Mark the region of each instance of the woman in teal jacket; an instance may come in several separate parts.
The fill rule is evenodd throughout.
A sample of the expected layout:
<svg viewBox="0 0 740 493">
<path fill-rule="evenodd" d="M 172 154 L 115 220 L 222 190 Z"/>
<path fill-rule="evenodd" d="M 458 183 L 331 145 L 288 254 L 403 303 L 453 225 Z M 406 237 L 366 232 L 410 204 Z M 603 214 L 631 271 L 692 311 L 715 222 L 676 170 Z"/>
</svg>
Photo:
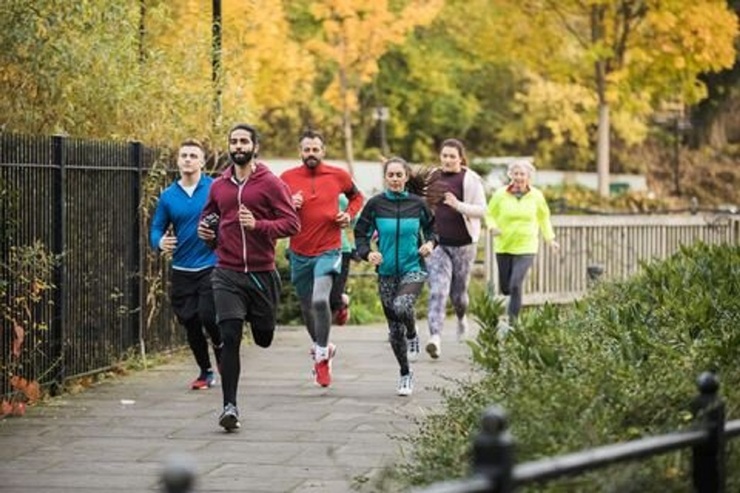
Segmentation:
<svg viewBox="0 0 740 493">
<path fill-rule="evenodd" d="M 415 304 L 428 275 L 423 258 L 431 253 L 436 243 L 433 227 L 433 216 L 423 197 L 425 180 L 422 176 L 412 176 L 411 167 L 402 158 L 392 158 L 384 163 L 385 191 L 371 198 L 364 207 L 354 229 L 355 242 L 358 256 L 376 266 L 381 304 L 389 326 L 390 343 L 400 368 L 400 377 L 397 389 L 398 396 L 409 396 L 413 390 L 413 375 L 409 363 L 409 353 L 418 355 L 419 344 L 415 326 Z M 371 244 L 373 237 L 377 232 L 377 249 L 373 250 Z"/>
<path fill-rule="evenodd" d="M 531 178 L 535 167 L 527 161 L 521 160 L 509 164 L 508 175 L 511 181 L 509 185 L 496 190 L 489 201 L 486 218 L 487 225 L 496 237 L 494 244 L 498 269 L 500 290 L 505 295 L 510 296 L 507 312 L 510 324 L 514 324 L 522 307 L 522 289 L 525 277 L 532 264 L 538 250 L 540 230 L 546 243 L 557 253 L 559 247 L 550 220 L 550 211 L 542 192 L 531 185 Z M 506 325 L 504 329 L 510 328 Z"/>
</svg>

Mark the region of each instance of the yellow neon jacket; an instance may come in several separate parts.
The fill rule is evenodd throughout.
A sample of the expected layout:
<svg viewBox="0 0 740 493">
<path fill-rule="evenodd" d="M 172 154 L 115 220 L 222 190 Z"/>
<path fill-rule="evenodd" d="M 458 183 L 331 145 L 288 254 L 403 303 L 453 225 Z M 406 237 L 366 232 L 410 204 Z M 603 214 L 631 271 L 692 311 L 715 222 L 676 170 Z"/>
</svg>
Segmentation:
<svg viewBox="0 0 740 493">
<path fill-rule="evenodd" d="M 545 241 L 552 241 L 555 236 L 550 220 L 550 211 L 546 201 L 540 190 L 530 186 L 529 191 L 520 198 L 509 192 L 505 186 L 496 190 L 489 201 L 486 217 L 486 223 L 488 227 L 500 230 L 501 234 L 494 239 L 494 249 L 496 253 L 521 254 L 536 254 L 539 246 L 538 234 L 540 230 Z"/>
</svg>

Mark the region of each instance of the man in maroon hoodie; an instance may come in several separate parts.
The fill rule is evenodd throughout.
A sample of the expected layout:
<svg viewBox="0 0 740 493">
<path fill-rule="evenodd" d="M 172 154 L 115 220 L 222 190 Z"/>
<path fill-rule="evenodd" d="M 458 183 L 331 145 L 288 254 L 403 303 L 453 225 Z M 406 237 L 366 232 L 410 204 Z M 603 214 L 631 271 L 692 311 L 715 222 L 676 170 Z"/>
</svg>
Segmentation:
<svg viewBox="0 0 740 493">
<path fill-rule="evenodd" d="M 259 149 L 259 137 L 253 126 L 238 123 L 229 133 L 229 154 L 230 166 L 212 183 L 207 201 L 202 212 L 198 232 L 199 237 L 215 247 L 218 262 L 211 276 L 218 323 L 222 336 L 221 376 L 224 408 L 218 422 L 227 432 L 240 428 L 236 395 L 240 373 L 239 349 L 241 344 L 243 321 L 248 321 L 256 344 L 264 348 L 271 346 L 275 329 L 277 306 L 280 294 L 280 282 L 275 263 L 275 247 L 277 239 L 294 235 L 301 229 L 288 187 L 262 163 L 256 160 Z"/>
</svg>

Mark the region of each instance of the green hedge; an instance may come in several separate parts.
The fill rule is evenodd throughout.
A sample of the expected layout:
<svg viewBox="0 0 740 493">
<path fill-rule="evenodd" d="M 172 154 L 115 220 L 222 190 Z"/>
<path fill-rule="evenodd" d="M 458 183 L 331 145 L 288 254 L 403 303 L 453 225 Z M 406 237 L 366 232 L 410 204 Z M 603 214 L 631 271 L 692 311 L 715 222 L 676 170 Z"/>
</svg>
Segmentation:
<svg viewBox="0 0 740 493">
<path fill-rule="evenodd" d="M 416 432 L 403 438 L 411 450 L 409 458 L 397 471 L 406 484 L 416 485 L 465 476 L 469 471 L 469 449 L 483 409 L 496 402 L 509 412 L 511 429 L 517 441 L 517 462 L 522 462 L 618 441 L 624 441 L 686 427 L 692 419 L 688 406 L 697 392 L 694 381 L 702 371 L 713 370 L 719 373 L 722 395 L 726 399 L 728 420 L 740 417 L 740 247 L 698 245 L 683 250 L 666 261 L 643 265 L 641 273 L 628 281 L 602 284 L 575 305 L 557 307 L 548 305 L 522 313 L 520 328 L 501 339 L 494 328 L 503 307 L 500 301 L 479 295 L 472 308 L 482 327 L 477 340 L 470 342 L 473 358 L 484 372 L 479 382 L 461 382 L 458 390 L 445 396 L 445 409 L 420 422 Z M 549 484 L 531 491 L 591 492 L 596 491 L 684 492 L 690 490 L 689 450 Z M 727 491 L 740 491 L 740 459 L 731 451 Z"/>
</svg>

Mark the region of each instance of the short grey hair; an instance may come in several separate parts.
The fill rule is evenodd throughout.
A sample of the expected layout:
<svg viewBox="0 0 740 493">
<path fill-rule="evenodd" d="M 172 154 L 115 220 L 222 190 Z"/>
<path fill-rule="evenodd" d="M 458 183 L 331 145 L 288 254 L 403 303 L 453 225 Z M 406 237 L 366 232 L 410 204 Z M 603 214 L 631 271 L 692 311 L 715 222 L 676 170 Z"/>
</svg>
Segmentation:
<svg viewBox="0 0 740 493">
<path fill-rule="evenodd" d="M 510 175 L 515 168 L 519 167 L 526 171 L 531 178 L 537 170 L 534 165 L 530 159 L 517 159 L 509 162 L 507 169 L 507 175 L 511 176 Z"/>
</svg>

